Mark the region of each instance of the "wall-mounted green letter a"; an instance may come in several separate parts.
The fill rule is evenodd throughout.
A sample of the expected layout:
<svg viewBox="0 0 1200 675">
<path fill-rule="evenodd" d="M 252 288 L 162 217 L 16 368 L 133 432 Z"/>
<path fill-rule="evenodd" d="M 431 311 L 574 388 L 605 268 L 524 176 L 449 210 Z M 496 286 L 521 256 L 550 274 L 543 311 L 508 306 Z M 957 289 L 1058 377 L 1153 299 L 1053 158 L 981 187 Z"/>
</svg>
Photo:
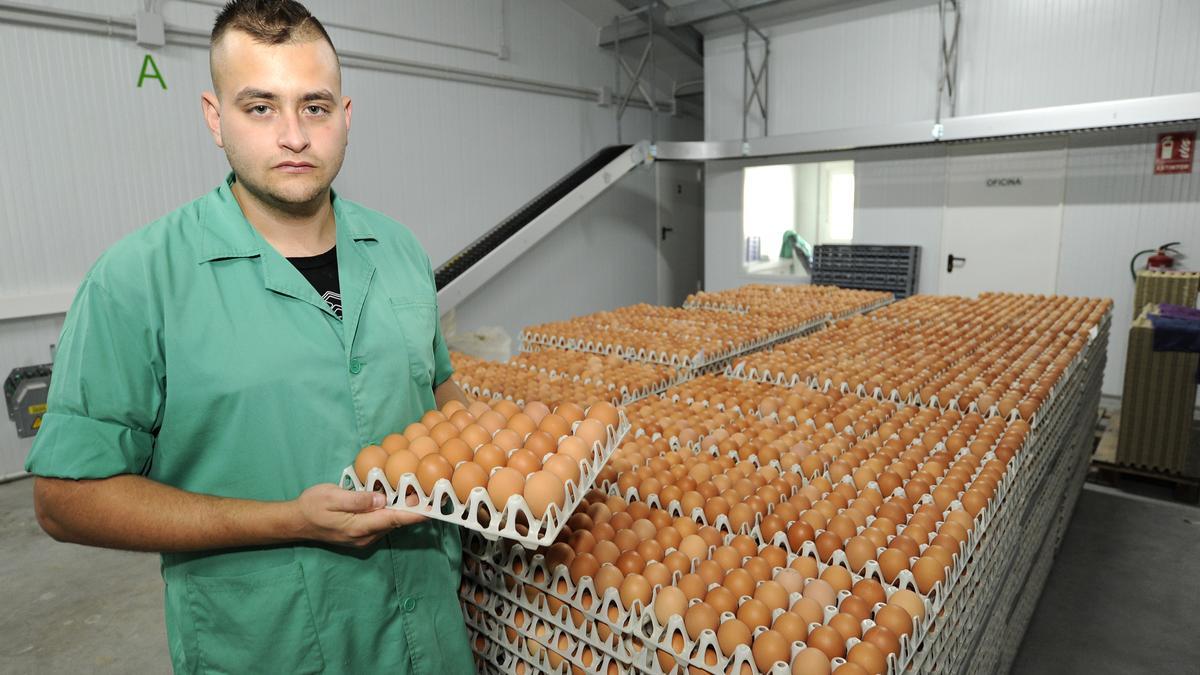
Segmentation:
<svg viewBox="0 0 1200 675">
<path fill-rule="evenodd" d="M 167 90 L 167 86 L 154 60 L 150 54 L 146 54 L 141 69 L 138 81 L 137 87 L 141 88 L 145 80 L 151 79 L 158 80 L 163 90 Z"/>
</svg>

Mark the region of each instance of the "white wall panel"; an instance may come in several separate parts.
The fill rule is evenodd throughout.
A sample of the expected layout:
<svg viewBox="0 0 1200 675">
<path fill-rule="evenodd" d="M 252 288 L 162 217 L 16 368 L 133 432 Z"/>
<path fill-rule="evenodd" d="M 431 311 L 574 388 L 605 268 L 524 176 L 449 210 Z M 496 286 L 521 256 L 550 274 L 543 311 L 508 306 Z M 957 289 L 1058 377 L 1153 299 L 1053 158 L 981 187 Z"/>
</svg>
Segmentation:
<svg viewBox="0 0 1200 675">
<path fill-rule="evenodd" d="M 1200 2 L 1185 0 L 963 0 L 959 51 L 957 116 L 1197 91 L 1200 87 Z M 771 135 L 932 120 L 936 113 L 939 39 L 937 3 L 932 0 L 901 0 L 869 3 L 839 11 L 801 17 L 765 28 L 772 40 L 770 129 Z M 741 138 L 741 37 L 740 33 L 706 38 L 706 138 L 710 140 Z M 759 125 L 750 126 L 750 136 L 760 135 Z"/>
<path fill-rule="evenodd" d="M 901 0 L 875 3 L 766 29 L 771 39 L 769 128 L 772 136 L 818 129 L 846 128 L 930 118 L 936 101 L 937 57 L 937 6 L 926 0 Z M 705 40 L 706 139 L 741 138 L 742 38 L 741 33 Z M 763 135 L 761 125 L 755 117 L 747 132 L 752 137 Z"/>
<path fill-rule="evenodd" d="M 0 24 L 1 80 L 7 90 L 33 92 L 30 105 L 8 106 L 0 134 L 0 252 L 0 297 L 74 290 L 97 255 L 120 237 L 215 187 L 229 169 L 222 151 L 213 145 L 200 114 L 199 93 L 210 87 L 206 49 L 172 45 L 151 51 L 169 87 L 165 92 L 152 80 L 138 90 L 136 80 L 146 50 L 125 39 Z M 335 185 L 341 194 L 391 215 L 417 233 L 436 266 L 601 147 L 617 141 L 613 110 L 592 102 L 414 76 L 344 68 L 344 92 L 356 102 L 345 166 Z M 595 47 L 596 26 L 558 0 L 507 0 L 511 59 L 333 28 L 329 29 L 338 48 L 587 88 L 612 85 L 612 54 Z M 307 6 L 326 20 L 489 49 L 499 48 L 501 0 L 431 0 L 343 2 L 312 0 Z M 14 365 L 46 361 L 31 351 L 56 341 L 62 316 L 0 322 L 0 378 Z M 129 0 L 45 0 L 41 5 L 113 16 L 130 16 L 142 3 Z M 207 5 L 167 0 L 163 7 L 168 22 L 208 30 L 215 10 Z M 595 284 L 574 276 L 545 308 L 548 314 L 565 317 Z M 28 445 L 17 443 L 11 424 L 0 424 L 0 476 L 20 469 Z M 684 140 L 701 137 L 698 121 L 659 119 L 659 137 Z M 624 139 L 635 140 L 650 135 L 649 112 L 632 108 L 625 117 Z M 633 240 L 616 236 L 598 238 L 590 252 L 600 259 L 616 257 Z M 621 285 L 602 298 L 613 305 L 640 300 Z M 587 236 L 578 227 L 564 245 L 585 247 Z M 547 263 L 534 251 L 525 262 L 534 267 Z M 478 323 L 460 311 L 459 325 Z M 647 292 L 653 293 L 653 267 Z"/>
</svg>

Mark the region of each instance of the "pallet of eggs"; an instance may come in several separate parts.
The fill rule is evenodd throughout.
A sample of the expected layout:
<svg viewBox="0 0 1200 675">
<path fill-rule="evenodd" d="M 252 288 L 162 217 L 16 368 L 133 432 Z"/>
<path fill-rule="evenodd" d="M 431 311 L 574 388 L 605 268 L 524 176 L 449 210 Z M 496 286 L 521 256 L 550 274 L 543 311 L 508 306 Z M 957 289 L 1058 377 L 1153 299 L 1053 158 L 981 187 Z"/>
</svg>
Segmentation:
<svg viewBox="0 0 1200 675">
<path fill-rule="evenodd" d="M 451 358 L 455 371 L 452 377 L 462 390 L 472 397 L 485 400 L 506 399 L 521 404 L 527 401 L 540 401 L 550 405 L 556 405 L 561 402 L 587 402 L 604 401 L 614 405 L 622 405 L 625 398 L 619 389 L 609 384 L 584 380 L 579 377 L 533 370 L 513 362 L 496 362 L 479 359 L 452 351 Z"/>
<path fill-rule="evenodd" d="M 757 313 L 765 315 L 789 315 L 798 318 L 800 324 L 810 319 L 803 314 L 817 309 L 817 314 L 828 314 L 835 319 L 875 310 L 892 302 L 894 298 L 892 293 L 865 290 L 843 289 L 832 286 L 752 284 L 740 287 L 716 292 L 699 292 L 688 296 L 682 306 L 693 309 L 708 309 L 744 313 Z"/>
<path fill-rule="evenodd" d="M 508 645 L 516 633 L 526 637 L 525 649 L 546 653 L 548 663 L 612 663 L 620 672 L 675 673 L 766 673 L 809 672 L 809 666 L 840 667 L 847 659 L 870 672 L 897 672 L 909 648 L 909 636 L 928 623 L 933 611 L 927 600 L 911 590 L 893 587 L 848 571 L 844 566 L 820 562 L 809 549 L 797 555 L 778 545 L 758 543 L 746 535 L 723 535 L 711 528 L 638 502 L 629 503 L 593 492 L 586 511 L 575 514 L 571 534 L 553 546 L 537 552 L 470 539 L 463 594 L 468 614 L 488 617 L 509 630 Z"/>
<path fill-rule="evenodd" d="M 467 406 L 452 400 L 440 410 L 431 410 L 401 433 L 394 433 L 360 451 L 353 464 L 345 469 L 340 482 L 345 489 L 383 491 L 389 507 L 449 522 L 492 538 L 504 537 L 536 547 L 553 541 L 630 428 L 622 410 L 602 401 L 586 408 L 563 402 L 552 410 L 540 402 L 528 402 L 523 408 L 508 400 L 496 400 L 490 405 L 476 400 Z"/>
<path fill-rule="evenodd" d="M 824 325 L 829 316 L 829 312 L 816 309 L 802 310 L 802 316 L 757 314 L 663 307 L 643 304 L 525 328 L 521 334 L 522 351 L 532 351 L 547 347 L 621 356 L 628 359 L 688 369 L 705 368 L 741 353 L 761 348 L 769 344 L 807 332 Z"/>
<path fill-rule="evenodd" d="M 548 374 L 553 377 L 565 377 L 584 382 L 585 384 L 596 383 L 619 391 L 622 405 L 656 394 L 690 378 L 691 372 L 661 365 L 631 361 L 614 354 L 602 356 L 590 353 L 553 349 L 546 349 L 541 351 L 523 352 L 513 357 L 510 362 L 527 369 Z"/>
<path fill-rule="evenodd" d="M 817 335 L 786 342 L 767 352 L 754 354 L 730 363 L 725 372 L 728 377 L 791 386 L 805 385 L 824 391 L 836 388 L 899 403 L 965 411 L 978 410 L 987 415 L 1017 415 L 1032 422 L 1038 409 L 1054 394 L 1054 385 L 1078 364 L 1085 347 L 1107 329 L 1106 318 L 1111 302 L 1078 298 L 986 294 L 978 301 L 965 300 L 927 302 L 925 296 L 912 297 L 871 315 L 840 322 Z M 969 303 L 975 304 L 965 319 L 960 313 Z"/>
</svg>

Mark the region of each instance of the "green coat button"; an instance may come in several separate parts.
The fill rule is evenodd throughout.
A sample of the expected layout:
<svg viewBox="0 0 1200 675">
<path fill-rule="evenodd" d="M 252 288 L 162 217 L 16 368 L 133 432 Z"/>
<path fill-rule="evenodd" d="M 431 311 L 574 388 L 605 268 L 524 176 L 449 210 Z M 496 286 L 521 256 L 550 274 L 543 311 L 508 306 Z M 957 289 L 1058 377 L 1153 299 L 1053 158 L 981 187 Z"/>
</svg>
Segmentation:
<svg viewBox="0 0 1200 675">
<path fill-rule="evenodd" d="M 410 613 L 414 611 L 416 606 L 416 602 L 413 598 L 409 597 L 404 599 L 402 603 L 402 609 L 406 612 Z"/>
<path fill-rule="evenodd" d="M 351 359 L 349 369 L 352 374 L 357 374 L 361 372 L 362 368 L 362 361 L 356 357 Z"/>
</svg>

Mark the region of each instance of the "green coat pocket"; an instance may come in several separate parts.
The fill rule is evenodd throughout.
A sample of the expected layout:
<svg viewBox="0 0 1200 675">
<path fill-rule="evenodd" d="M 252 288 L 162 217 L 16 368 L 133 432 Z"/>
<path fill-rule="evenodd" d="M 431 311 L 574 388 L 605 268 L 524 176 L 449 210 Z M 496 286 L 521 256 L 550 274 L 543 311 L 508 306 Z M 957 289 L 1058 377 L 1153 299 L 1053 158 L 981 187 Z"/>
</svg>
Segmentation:
<svg viewBox="0 0 1200 675">
<path fill-rule="evenodd" d="M 203 673 L 321 673 L 325 665 L 320 646 L 303 571 L 299 560 L 286 565 L 230 577 L 187 576 L 186 580 L 189 608 L 196 633 L 197 671 Z"/>
</svg>

